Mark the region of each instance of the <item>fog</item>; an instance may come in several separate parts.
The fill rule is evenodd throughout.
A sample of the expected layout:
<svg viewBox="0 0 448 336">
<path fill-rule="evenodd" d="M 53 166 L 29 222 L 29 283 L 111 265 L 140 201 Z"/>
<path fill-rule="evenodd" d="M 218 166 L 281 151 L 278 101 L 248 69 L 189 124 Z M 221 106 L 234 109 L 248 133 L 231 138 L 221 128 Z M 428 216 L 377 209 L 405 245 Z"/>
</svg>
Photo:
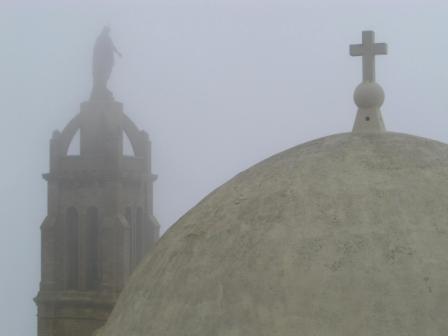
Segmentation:
<svg viewBox="0 0 448 336">
<path fill-rule="evenodd" d="M 361 79 L 361 59 L 348 56 L 348 44 L 361 43 L 361 30 L 375 30 L 377 42 L 388 42 L 390 55 L 377 57 L 377 80 L 387 93 L 382 115 L 388 130 L 419 135 L 448 143 L 448 56 L 448 3 L 441 1 L 372 1 L 228 0 L 100 1 L 0 0 L 0 142 L 2 157 L 0 181 L 1 220 L 0 335 L 17 336 L 36 335 L 36 307 L 32 300 L 37 293 L 40 276 L 40 225 L 46 214 L 46 184 L 40 174 L 48 172 L 49 140 L 54 129 L 62 129 L 79 110 L 79 104 L 88 99 L 91 88 L 91 60 L 94 41 L 105 24 L 110 24 L 112 39 L 123 55 L 116 63 L 109 86 L 117 100 L 123 102 L 125 111 L 138 126 L 149 133 L 153 146 L 153 170 L 159 177 L 155 185 L 155 213 L 164 231 L 203 197 L 239 172 L 278 152 L 312 139 L 351 130 L 356 112 L 352 92 Z"/>
</svg>

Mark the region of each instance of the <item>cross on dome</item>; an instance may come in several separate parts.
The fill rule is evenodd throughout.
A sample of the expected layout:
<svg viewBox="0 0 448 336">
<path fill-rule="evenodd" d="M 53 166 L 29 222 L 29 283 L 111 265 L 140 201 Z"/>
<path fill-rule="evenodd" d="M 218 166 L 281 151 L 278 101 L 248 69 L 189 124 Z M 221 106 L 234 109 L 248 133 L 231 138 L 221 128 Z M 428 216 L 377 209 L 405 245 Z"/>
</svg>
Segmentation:
<svg viewBox="0 0 448 336">
<path fill-rule="evenodd" d="M 366 82 L 366 81 L 373 82 L 375 81 L 375 55 L 387 55 L 387 43 L 375 43 L 375 33 L 372 31 L 362 31 L 362 44 L 350 45 L 350 56 L 362 56 L 363 72 L 363 81 Z"/>
<path fill-rule="evenodd" d="M 387 55 L 387 44 L 383 43 L 375 43 L 374 31 L 362 31 L 362 44 L 350 45 L 350 56 L 362 56 L 363 72 L 363 82 L 356 87 L 354 94 L 354 101 L 358 107 L 358 111 L 353 129 L 353 132 L 371 133 L 384 132 L 385 128 L 380 109 L 384 101 L 384 92 L 380 85 L 375 82 L 375 55 Z"/>
</svg>

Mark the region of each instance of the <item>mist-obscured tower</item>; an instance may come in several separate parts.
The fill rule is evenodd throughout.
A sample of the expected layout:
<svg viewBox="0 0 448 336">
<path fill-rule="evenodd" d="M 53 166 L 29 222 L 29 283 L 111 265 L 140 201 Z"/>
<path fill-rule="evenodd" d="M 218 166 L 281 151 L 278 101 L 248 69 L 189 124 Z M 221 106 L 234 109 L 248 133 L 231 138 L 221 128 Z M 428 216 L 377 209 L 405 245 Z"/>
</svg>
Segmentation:
<svg viewBox="0 0 448 336">
<path fill-rule="evenodd" d="M 48 184 L 48 214 L 41 227 L 42 262 L 40 290 L 35 300 L 38 307 L 38 336 L 89 336 L 106 321 L 129 275 L 158 238 L 159 226 L 153 214 L 153 184 L 155 177 L 151 171 L 151 144 L 147 133 L 138 129 L 134 123 L 124 114 L 122 104 L 114 100 L 106 86 L 108 74 L 105 81 L 94 80 L 94 86 L 90 100 L 81 104 L 81 111 L 68 124 L 62 132 L 55 131 L 50 142 L 50 173 L 43 175 Z M 94 76 L 103 76 L 112 69 L 101 68 L 101 54 L 107 42 L 99 46 L 97 41 L 94 58 Z M 79 132 L 79 155 L 69 155 L 67 151 Z M 130 143 L 133 155 L 124 155 L 124 143 Z"/>
</svg>

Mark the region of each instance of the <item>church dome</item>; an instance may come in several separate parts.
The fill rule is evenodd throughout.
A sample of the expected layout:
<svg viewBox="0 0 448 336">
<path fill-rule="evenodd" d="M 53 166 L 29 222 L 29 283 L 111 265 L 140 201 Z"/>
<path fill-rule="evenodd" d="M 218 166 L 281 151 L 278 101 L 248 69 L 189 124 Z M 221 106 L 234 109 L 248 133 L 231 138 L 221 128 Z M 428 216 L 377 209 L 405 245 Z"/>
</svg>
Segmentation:
<svg viewBox="0 0 448 336">
<path fill-rule="evenodd" d="M 100 336 L 261 336 L 312 336 L 389 336 L 404 335 L 413 336 L 448 335 L 448 145 L 424 138 L 389 132 L 339 134 L 315 140 L 280 153 L 241 173 L 209 195 L 185 215 L 160 239 L 153 251 L 139 266 L 122 293 L 108 322 L 101 332 Z"/>
</svg>

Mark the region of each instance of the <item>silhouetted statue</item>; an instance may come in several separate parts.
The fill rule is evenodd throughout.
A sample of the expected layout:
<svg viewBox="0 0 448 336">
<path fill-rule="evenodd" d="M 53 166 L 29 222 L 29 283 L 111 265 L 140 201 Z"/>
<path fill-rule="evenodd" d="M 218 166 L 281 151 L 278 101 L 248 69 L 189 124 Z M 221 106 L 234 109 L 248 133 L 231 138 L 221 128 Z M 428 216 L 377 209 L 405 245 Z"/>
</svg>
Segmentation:
<svg viewBox="0 0 448 336">
<path fill-rule="evenodd" d="M 114 99 L 112 93 L 107 87 L 107 83 L 110 77 L 114 63 L 114 54 L 116 53 L 121 57 L 120 53 L 115 46 L 109 35 L 110 31 L 110 27 L 105 26 L 95 42 L 93 57 L 93 88 L 91 96 L 92 100 Z"/>
</svg>

